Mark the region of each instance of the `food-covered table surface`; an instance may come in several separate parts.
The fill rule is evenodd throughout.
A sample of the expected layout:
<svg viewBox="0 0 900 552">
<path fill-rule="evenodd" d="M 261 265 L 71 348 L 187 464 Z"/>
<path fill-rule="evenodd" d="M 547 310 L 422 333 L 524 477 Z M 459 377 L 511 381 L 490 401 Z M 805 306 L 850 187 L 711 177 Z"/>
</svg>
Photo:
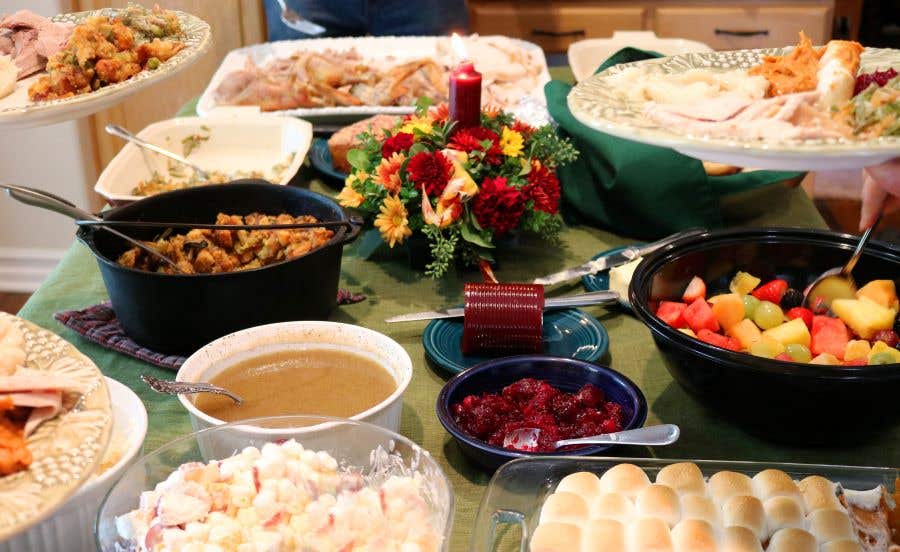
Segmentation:
<svg viewBox="0 0 900 552">
<path fill-rule="evenodd" d="M 466 459 L 439 423 L 435 413 L 435 398 L 449 375 L 428 364 L 421 339 L 425 323 L 386 325 L 383 318 L 402 313 L 425 310 L 460 302 L 463 282 L 481 278 L 476 272 L 460 271 L 436 282 L 412 268 L 404 252 L 377 253 L 365 260 L 360 254 L 360 240 L 345 251 L 340 286 L 368 295 L 365 302 L 339 307 L 331 320 L 366 326 L 394 338 L 409 352 L 415 365 L 414 377 L 404 399 L 401 432 L 437 456 L 453 483 L 456 500 L 452 550 L 463 550 L 468 544 L 472 524 L 483 490 L 490 477 Z M 773 444 L 750 435 L 698 403 L 671 379 L 647 329 L 636 319 L 616 308 L 590 307 L 584 310 L 597 317 L 608 330 L 611 342 L 609 356 L 600 361 L 630 376 L 646 395 L 651 410 L 646 424 L 672 422 L 682 426 L 682 438 L 676 445 L 652 451 L 658 457 L 890 465 L 900 455 L 900 429 L 884 432 L 880 439 L 855 447 L 804 448 Z M 95 345 L 53 319 L 54 312 L 85 307 L 107 298 L 95 261 L 87 248 L 76 242 L 56 269 L 23 308 L 19 315 L 61 335 L 93 360 L 105 373 L 134 389 L 148 407 L 149 427 L 144 448 L 147 453 L 176 437 L 191 432 L 188 415 L 175 398 L 154 393 L 137 378 L 144 372 L 159 377 L 173 377 L 172 373 Z M 506 281 L 522 281 L 579 263 L 601 251 L 628 243 L 628 238 L 588 227 L 568 227 L 562 232 L 560 247 L 549 248 L 542 242 L 524 242 L 500 255 L 497 273 Z M 778 185 L 730 198 L 726 208 L 730 226 L 787 226 L 824 227 L 824 222 L 801 188 Z M 646 456 L 651 452 L 643 447 L 618 450 L 619 455 Z M 334 191 L 313 179 L 311 189 L 333 195 Z M 579 282 L 555 292 L 579 292 Z M 759 409 L 765 409 L 766 397 L 759 397 Z"/>
</svg>

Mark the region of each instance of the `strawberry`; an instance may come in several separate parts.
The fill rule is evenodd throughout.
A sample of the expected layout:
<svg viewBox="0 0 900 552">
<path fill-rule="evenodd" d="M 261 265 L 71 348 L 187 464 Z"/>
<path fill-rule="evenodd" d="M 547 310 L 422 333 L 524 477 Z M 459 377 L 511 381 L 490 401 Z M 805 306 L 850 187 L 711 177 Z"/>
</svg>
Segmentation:
<svg viewBox="0 0 900 552">
<path fill-rule="evenodd" d="M 683 301 L 688 304 L 692 303 L 697 299 L 706 297 L 706 284 L 700 277 L 694 276 L 689 283 L 682 297 Z"/>
<path fill-rule="evenodd" d="M 709 330 L 710 329 L 701 329 L 697 334 L 698 339 L 709 344 L 733 351 L 741 351 L 741 344 L 737 339 L 719 334 Z"/>
<path fill-rule="evenodd" d="M 683 313 L 687 306 L 685 303 L 669 301 L 662 301 L 659 306 L 656 313 L 657 317 L 676 329 L 687 327 L 687 323 L 684 318 Z"/>
<path fill-rule="evenodd" d="M 769 301 L 777 305 L 780 304 L 782 298 L 788 288 L 788 284 L 787 281 L 780 279 L 776 279 L 770 281 L 755 289 L 752 293 L 752 295 L 761 301 Z"/>
<path fill-rule="evenodd" d="M 814 313 L 810 310 L 806 308 L 800 307 L 794 307 L 787 311 L 785 314 L 788 320 L 792 320 L 796 318 L 801 318 L 807 327 L 807 328 L 811 329 L 812 328 Z"/>
</svg>

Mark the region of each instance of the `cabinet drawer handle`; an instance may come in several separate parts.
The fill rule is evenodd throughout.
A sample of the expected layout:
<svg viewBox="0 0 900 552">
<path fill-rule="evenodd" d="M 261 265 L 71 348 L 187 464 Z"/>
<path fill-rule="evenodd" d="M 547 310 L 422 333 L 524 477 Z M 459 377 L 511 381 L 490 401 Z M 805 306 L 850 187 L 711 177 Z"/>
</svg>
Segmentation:
<svg viewBox="0 0 900 552">
<path fill-rule="evenodd" d="M 723 35 L 743 37 L 760 36 L 768 36 L 770 31 L 766 29 L 758 30 L 745 30 L 747 31 L 721 29 L 715 28 L 715 35 Z"/>
<path fill-rule="evenodd" d="M 582 29 L 570 31 L 556 31 L 540 29 L 532 29 L 532 35 L 538 36 L 555 37 L 577 37 L 586 35 L 586 31 Z"/>
</svg>

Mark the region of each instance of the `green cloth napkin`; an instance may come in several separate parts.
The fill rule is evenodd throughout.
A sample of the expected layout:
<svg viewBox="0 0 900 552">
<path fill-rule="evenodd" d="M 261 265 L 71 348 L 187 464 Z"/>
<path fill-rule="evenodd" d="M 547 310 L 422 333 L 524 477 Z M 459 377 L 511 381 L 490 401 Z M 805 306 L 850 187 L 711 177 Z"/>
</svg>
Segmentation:
<svg viewBox="0 0 900 552">
<path fill-rule="evenodd" d="M 544 87 L 550 114 L 559 125 L 559 134 L 570 138 L 581 154 L 578 160 L 557 170 L 562 185 L 563 215 L 569 224 L 586 224 L 612 230 L 618 234 L 647 240 L 659 238 L 690 227 L 722 228 L 724 224 L 720 198 L 732 193 L 760 187 L 798 177 L 804 173 L 759 171 L 716 177 L 708 176 L 699 160 L 678 153 L 670 149 L 647 145 L 615 137 L 592 129 L 578 122 L 567 108 L 567 97 L 572 85 L 553 80 Z M 614 65 L 662 56 L 657 53 L 625 47 L 599 67 L 598 72 Z"/>
</svg>

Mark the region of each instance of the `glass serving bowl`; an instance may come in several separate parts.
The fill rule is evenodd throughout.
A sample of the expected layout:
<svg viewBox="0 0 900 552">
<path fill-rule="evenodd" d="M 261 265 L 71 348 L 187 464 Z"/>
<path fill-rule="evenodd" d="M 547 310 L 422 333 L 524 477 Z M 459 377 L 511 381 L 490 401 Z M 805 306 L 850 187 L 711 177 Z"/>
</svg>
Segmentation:
<svg viewBox="0 0 900 552">
<path fill-rule="evenodd" d="M 430 507 L 431 522 L 444 537 L 441 550 L 448 551 L 454 509 L 451 483 L 436 462 L 427 451 L 401 435 L 371 424 L 345 419 L 320 416 L 295 415 L 252 419 L 214 427 L 180 437 L 145 456 L 129 468 L 107 494 L 100 508 L 95 525 L 97 548 L 102 551 L 130 550 L 129 543 L 119 538 L 116 528 L 116 518 L 137 508 L 141 492 L 152 489 L 183 464 L 190 462 L 208 462 L 229 457 L 248 446 L 261 447 L 266 443 L 294 439 L 308 449 L 327 452 L 337 460 L 341 467 L 357 469 L 370 483 L 377 484 L 393 475 L 422 477 L 424 498 Z"/>
</svg>

